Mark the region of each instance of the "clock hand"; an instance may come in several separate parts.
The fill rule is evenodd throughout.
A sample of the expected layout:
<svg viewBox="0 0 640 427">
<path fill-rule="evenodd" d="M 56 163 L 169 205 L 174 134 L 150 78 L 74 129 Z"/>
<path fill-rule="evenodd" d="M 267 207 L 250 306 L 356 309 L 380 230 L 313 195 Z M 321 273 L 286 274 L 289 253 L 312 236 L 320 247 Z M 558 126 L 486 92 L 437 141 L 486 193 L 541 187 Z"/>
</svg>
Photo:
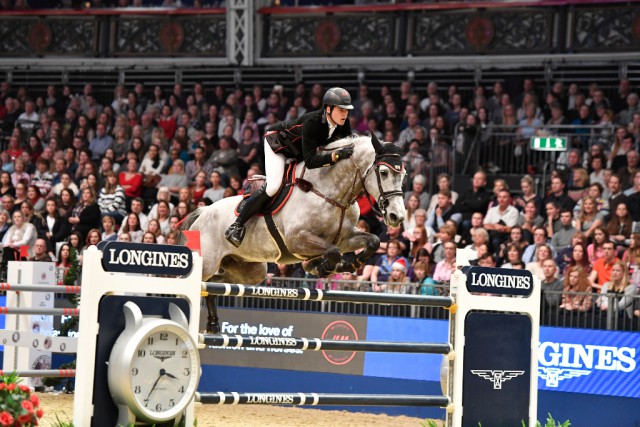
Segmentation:
<svg viewBox="0 0 640 427">
<path fill-rule="evenodd" d="M 166 373 L 164 369 L 161 369 L 160 372 L 159 376 L 153 385 L 148 395 L 145 400 L 149 400 L 150 396 L 155 389 L 159 381 Z"/>
<path fill-rule="evenodd" d="M 178 379 L 177 377 L 170 373 L 166 372 L 165 371 L 165 375 L 169 377 L 170 378 L 174 379 Z"/>
</svg>

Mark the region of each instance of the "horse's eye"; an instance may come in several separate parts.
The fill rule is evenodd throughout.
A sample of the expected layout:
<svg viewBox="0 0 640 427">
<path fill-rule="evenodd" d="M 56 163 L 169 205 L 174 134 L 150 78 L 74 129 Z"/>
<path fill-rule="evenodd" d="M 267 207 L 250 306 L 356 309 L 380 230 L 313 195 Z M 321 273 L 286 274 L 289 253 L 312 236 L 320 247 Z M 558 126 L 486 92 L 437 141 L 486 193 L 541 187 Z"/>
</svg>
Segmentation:
<svg viewBox="0 0 640 427">
<path fill-rule="evenodd" d="M 388 175 L 388 171 L 386 170 L 381 170 L 380 172 L 381 176 L 386 177 Z"/>
</svg>

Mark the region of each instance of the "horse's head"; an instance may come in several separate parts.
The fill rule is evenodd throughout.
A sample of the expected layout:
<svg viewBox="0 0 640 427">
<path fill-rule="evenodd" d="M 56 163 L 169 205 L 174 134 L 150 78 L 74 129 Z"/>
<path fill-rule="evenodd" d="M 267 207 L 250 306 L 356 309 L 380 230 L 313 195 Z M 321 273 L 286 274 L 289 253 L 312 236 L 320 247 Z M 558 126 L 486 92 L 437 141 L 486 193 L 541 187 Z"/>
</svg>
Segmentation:
<svg viewBox="0 0 640 427">
<path fill-rule="evenodd" d="M 401 148 L 391 143 L 381 143 L 378 139 L 374 132 L 372 132 L 371 142 L 375 150 L 375 159 L 371 167 L 367 170 L 365 178 L 365 185 L 366 189 L 376 200 L 379 208 L 387 225 L 398 226 L 405 218 L 406 212 L 404 204 L 404 194 L 402 190 L 402 185 L 406 172 L 403 166 L 402 159 Z"/>
</svg>

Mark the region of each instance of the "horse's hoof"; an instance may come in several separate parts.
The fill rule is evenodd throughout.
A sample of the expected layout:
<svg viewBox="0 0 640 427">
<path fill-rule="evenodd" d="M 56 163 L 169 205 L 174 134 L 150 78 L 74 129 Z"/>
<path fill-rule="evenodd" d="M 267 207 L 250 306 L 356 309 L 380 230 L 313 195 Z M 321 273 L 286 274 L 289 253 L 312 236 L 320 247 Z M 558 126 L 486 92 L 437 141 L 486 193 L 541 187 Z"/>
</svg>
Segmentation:
<svg viewBox="0 0 640 427">
<path fill-rule="evenodd" d="M 219 334 L 220 332 L 220 327 L 218 322 L 214 322 L 216 323 L 208 323 L 206 329 L 206 333 L 209 334 Z"/>
</svg>

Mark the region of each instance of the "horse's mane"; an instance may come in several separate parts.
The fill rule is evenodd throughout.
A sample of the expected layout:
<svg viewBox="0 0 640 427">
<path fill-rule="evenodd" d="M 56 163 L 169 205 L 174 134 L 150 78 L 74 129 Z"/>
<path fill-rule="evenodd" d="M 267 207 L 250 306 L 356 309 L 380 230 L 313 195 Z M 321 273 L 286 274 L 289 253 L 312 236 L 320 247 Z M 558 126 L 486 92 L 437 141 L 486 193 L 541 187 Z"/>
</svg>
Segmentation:
<svg viewBox="0 0 640 427">
<path fill-rule="evenodd" d="M 365 143 L 371 146 L 371 138 L 368 136 L 361 136 L 354 134 L 346 137 L 332 142 L 328 144 L 323 148 L 326 150 L 331 150 L 341 148 L 345 146 L 353 144 L 355 146 L 359 144 Z"/>
</svg>

